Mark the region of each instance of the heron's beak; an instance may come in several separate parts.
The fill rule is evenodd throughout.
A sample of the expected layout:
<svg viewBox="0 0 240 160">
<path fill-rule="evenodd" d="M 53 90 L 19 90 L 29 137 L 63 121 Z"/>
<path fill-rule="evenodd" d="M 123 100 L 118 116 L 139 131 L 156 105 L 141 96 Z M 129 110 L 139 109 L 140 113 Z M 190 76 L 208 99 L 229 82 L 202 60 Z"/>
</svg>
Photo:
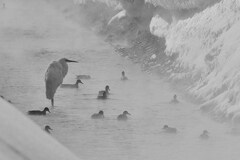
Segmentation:
<svg viewBox="0 0 240 160">
<path fill-rule="evenodd" d="M 50 130 L 54 130 L 53 129 L 49 127 Z"/>
<path fill-rule="evenodd" d="M 84 84 L 81 80 L 80 83 Z"/>
<path fill-rule="evenodd" d="M 64 61 L 69 62 L 73 62 L 78 63 L 78 61 L 76 61 L 67 59 Z"/>
<path fill-rule="evenodd" d="M 126 114 L 130 115 L 132 114 L 128 113 Z"/>
<path fill-rule="evenodd" d="M 49 109 L 48 111 L 50 113 L 51 113 Z"/>
</svg>

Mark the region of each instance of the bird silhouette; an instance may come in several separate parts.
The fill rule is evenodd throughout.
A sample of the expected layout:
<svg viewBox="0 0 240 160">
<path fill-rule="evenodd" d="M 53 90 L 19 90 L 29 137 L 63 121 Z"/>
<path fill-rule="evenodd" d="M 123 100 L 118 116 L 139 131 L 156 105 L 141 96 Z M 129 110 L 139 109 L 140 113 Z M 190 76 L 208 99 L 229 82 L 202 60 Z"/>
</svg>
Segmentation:
<svg viewBox="0 0 240 160">
<path fill-rule="evenodd" d="M 62 83 L 64 78 L 66 75 L 68 71 L 68 62 L 73 62 L 77 63 L 77 61 L 69 60 L 65 58 L 63 58 L 58 61 L 55 61 L 50 64 L 46 72 L 45 77 L 46 94 L 46 98 L 51 100 L 51 103 L 53 107 L 54 105 L 54 96 L 57 89 Z"/>
</svg>

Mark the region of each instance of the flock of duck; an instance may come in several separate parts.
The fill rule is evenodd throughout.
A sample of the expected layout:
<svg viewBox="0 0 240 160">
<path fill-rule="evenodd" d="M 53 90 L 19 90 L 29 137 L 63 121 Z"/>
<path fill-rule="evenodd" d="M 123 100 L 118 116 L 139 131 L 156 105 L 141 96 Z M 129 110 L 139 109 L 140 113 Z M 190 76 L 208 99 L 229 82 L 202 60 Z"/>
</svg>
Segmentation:
<svg viewBox="0 0 240 160">
<path fill-rule="evenodd" d="M 83 82 L 79 79 L 91 79 L 91 76 L 87 75 L 79 75 L 77 76 L 77 80 L 75 84 L 62 84 L 63 80 L 66 75 L 68 71 L 68 64 L 66 63 L 73 62 L 77 63 L 77 61 L 69 60 L 65 58 L 63 58 L 58 61 L 55 61 L 50 64 L 46 72 L 45 77 L 46 94 L 46 98 L 51 100 L 51 103 L 53 107 L 54 105 L 54 96 L 56 91 L 59 86 L 62 88 L 76 88 L 80 87 L 78 85 L 79 83 L 83 84 Z M 46 115 L 48 111 L 50 113 L 51 113 L 48 107 L 45 107 L 42 111 L 40 110 L 32 110 L 28 111 L 29 116 L 30 115 Z M 98 92 L 98 94 L 97 98 L 100 99 L 107 99 L 107 98 L 109 94 L 110 88 L 107 84 L 104 91 L 102 90 Z M 124 121 L 128 120 L 128 115 L 132 115 L 127 111 L 124 111 L 124 112 L 116 117 L 116 119 L 120 121 Z M 164 132 L 169 133 L 177 133 L 177 129 L 172 127 L 167 126 L 169 125 L 164 125 L 162 129 Z M 104 113 L 101 109 L 98 113 L 94 113 L 91 117 L 93 119 L 103 119 L 105 118 Z M 209 132 L 205 129 L 202 134 L 199 137 L 203 139 L 208 139 L 209 137 Z M 171 99 L 170 103 L 179 103 L 178 98 L 177 100 L 177 95 L 174 95 L 172 101 Z M 129 80 L 126 76 L 124 71 L 122 71 L 121 81 Z M 45 125 L 44 130 L 48 133 L 52 133 L 49 131 L 53 129 L 48 125 Z M 11 100 L 7 102 L 11 103 Z M 3 95 L 1 97 L 4 99 Z"/>
<path fill-rule="evenodd" d="M 59 86 L 62 88 L 76 88 L 80 87 L 78 85 L 79 83 L 83 84 L 83 82 L 79 79 L 89 79 L 92 77 L 88 75 L 79 75 L 77 76 L 77 80 L 75 84 L 62 84 L 63 80 L 63 79 L 66 75 L 68 71 L 68 67 L 67 62 L 73 62 L 77 63 L 77 61 L 69 60 L 65 58 L 63 58 L 58 61 L 55 61 L 51 63 L 47 70 L 45 77 L 46 91 L 46 95 L 47 99 L 50 99 L 51 101 L 52 106 L 54 106 L 54 95 L 56 91 Z M 109 94 L 110 88 L 107 84 L 104 91 L 102 90 L 98 92 L 98 94 L 97 98 L 100 99 L 107 99 L 107 98 Z M 34 110 L 28 111 L 29 116 L 30 115 L 46 115 L 48 111 L 50 113 L 49 107 L 45 107 L 42 111 L 38 110 Z M 167 126 L 169 125 L 164 125 L 162 129 L 164 133 L 172 133 L 176 134 L 177 133 L 177 129 L 172 127 Z M 132 115 L 127 111 L 124 111 L 122 114 L 118 115 L 116 119 L 120 121 L 124 121 L 128 120 L 128 115 Z M 93 119 L 103 119 L 105 118 L 104 113 L 101 109 L 98 113 L 94 113 L 91 117 Z M 209 137 L 209 132 L 205 129 L 199 137 L 202 139 L 208 139 Z M 172 101 L 171 99 L 170 103 L 179 103 L 179 100 L 177 99 L 177 95 L 174 95 Z M 122 71 L 121 81 L 129 80 L 126 76 L 124 71 Z M 49 133 L 53 129 L 49 126 L 47 124 L 44 128 L 45 131 Z"/>
</svg>

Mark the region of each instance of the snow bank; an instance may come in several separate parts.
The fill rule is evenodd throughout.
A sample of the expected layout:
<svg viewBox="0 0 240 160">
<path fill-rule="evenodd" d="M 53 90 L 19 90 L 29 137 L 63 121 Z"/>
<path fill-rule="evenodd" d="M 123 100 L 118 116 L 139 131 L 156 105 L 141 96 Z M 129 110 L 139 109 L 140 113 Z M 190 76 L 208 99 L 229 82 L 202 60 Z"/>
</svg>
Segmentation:
<svg viewBox="0 0 240 160">
<path fill-rule="evenodd" d="M 222 118 L 233 118 L 234 122 L 236 120 L 240 111 L 239 103 L 240 99 L 240 62 L 240 35 L 239 31 L 240 25 L 240 0 L 224 0 L 216 4 L 209 8 L 208 8 L 192 17 L 184 20 L 180 20 L 176 25 L 169 25 L 160 18 L 156 16 L 152 21 L 151 28 L 152 33 L 160 37 L 165 37 L 166 41 L 166 48 L 165 52 L 169 55 L 176 54 L 179 56 L 176 60 L 175 65 L 183 68 L 183 72 L 179 73 L 172 73 L 172 79 L 180 79 L 198 77 L 194 83 L 189 86 L 188 92 L 204 100 L 205 102 L 202 106 L 203 110 Z"/>
<path fill-rule="evenodd" d="M 28 118 L 18 111 L 11 105 L 2 99 L 0 97 L 0 126 L 1 130 L 0 135 L 0 159 L 3 160 L 31 159 L 32 160 L 65 160 L 69 159 L 73 160 L 77 160 L 78 158 L 62 145 L 45 132 L 38 126 Z"/>
<path fill-rule="evenodd" d="M 171 79 L 179 81 L 180 80 L 187 82 L 187 91 L 195 97 L 204 101 L 201 108 L 212 115 L 222 119 L 233 119 L 235 122 L 240 116 L 240 109 L 239 105 L 240 97 L 240 74 L 239 70 L 240 65 L 239 60 L 240 56 L 239 52 L 240 34 L 238 31 L 240 27 L 240 0 L 211 0 L 207 1 L 203 0 L 145 0 L 145 4 L 140 1 L 138 3 L 140 7 L 136 7 L 135 1 L 128 1 L 120 2 L 126 11 L 126 15 L 131 18 L 127 19 L 133 23 L 137 16 L 137 20 L 144 21 L 143 29 L 147 30 L 147 22 L 152 13 L 146 19 L 143 15 L 150 10 L 154 10 L 157 14 L 151 19 L 150 28 L 150 32 L 154 35 L 160 38 L 160 40 L 151 40 L 156 38 L 150 36 L 145 32 L 142 34 L 138 32 L 136 39 L 129 42 L 133 45 L 128 48 L 117 48 L 123 55 L 143 64 L 149 68 L 160 69 L 167 73 Z M 152 59 L 151 55 L 156 55 L 156 58 Z M 130 31 L 127 27 L 123 26 L 125 30 Z M 156 7 L 148 6 L 149 3 Z M 156 45 L 155 41 L 158 41 L 158 46 Z M 150 45 L 150 41 L 155 43 Z M 138 28 L 140 23 L 138 21 Z M 165 67 L 168 69 L 163 69 Z"/>
</svg>

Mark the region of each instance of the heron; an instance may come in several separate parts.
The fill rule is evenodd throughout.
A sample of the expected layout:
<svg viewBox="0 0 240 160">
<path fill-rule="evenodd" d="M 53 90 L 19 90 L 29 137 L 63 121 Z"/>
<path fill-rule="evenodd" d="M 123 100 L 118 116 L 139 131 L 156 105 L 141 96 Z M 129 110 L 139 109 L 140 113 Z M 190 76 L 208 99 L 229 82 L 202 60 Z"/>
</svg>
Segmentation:
<svg viewBox="0 0 240 160">
<path fill-rule="evenodd" d="M 64 58 L 61 59 L 57 61 L 53 61 L 49 66 L 46 72 L 45 77 L 46 94 L 46 98 L 51 100 L 52 107 L 53 105 L 54 107 L 54 95 L 58 87 L 62 84 L 63 80 L 66 75 L 68 71 L 68 62 L 73 62 L 78 63 L 77 61 L 71 60 Z"/>
</svg>

